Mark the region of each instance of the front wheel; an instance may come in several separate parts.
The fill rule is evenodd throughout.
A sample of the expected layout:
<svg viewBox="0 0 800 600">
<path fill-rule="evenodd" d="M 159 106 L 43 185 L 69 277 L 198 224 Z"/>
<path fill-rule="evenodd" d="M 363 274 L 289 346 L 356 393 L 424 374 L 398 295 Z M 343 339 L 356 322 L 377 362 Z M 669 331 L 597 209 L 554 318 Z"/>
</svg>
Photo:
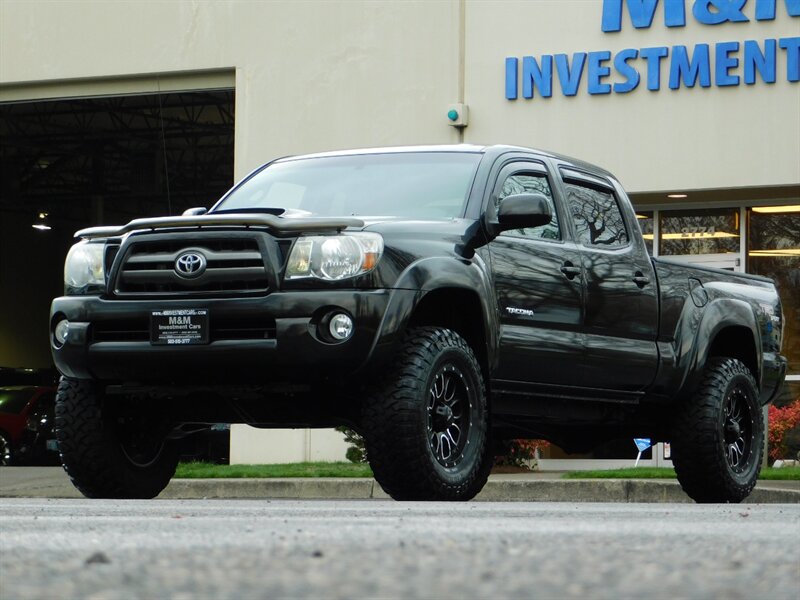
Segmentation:
<svg viewBox="0 0 800 600">
<path fill-rule="evenodd" d="M 389 374 L 365 402 L 363 424 L 368 459 L 376 480 L 391 497 L 397 500 L 469 500 L 481 490 L 487 480 L 492 461 L 489 442 L 488 413 L 483 378 L 475 354 L 463 338 L 451 330 L 431 327 L 412 328 L 407 334 L 403 346 Z"/>
<path fill-rule="evenodd" d="M 55 426 L 60 456 L 65 469 L 77 489 L 88 498 L 153 498 L 165 488 L 174 474 L 178 461 L 178 453 L 175 444 L 167 439 L 167 429 L 159 419 L 143 410 L 135 413 L 135 405 L 127 404 L 127 410 L 120 410 L 120 402 L 105 399 L 94 382 L 62 378 L 58 388 L 55 410 Z"/>
<path fill-rule="evenodd" d="M 694 396 L 680 407 L 673 427 L 673 462 L 679 482 L 686 493 L 698 503 L 738 503 L 745 499 L 755 487 L 761 466 L 764 440 L 764 427 L 755 381 L 749 369 L 739 360 L 730 358 L 711 358 L 707 363 L 702 380 Z"/>
</svg>

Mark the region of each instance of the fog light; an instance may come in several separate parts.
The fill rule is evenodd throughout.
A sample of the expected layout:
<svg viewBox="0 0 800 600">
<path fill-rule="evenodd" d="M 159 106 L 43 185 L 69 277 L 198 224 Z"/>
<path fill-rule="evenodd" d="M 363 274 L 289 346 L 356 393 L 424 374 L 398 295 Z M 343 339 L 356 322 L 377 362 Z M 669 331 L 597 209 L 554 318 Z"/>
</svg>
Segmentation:
<svg viewBox="0 0 800 600">
<path fill-rule="evenodd" d="M 69 329 L 69 321 L 65 319 L 58 322 L 54 330 L 54 336 L 56 341 L 59 346 L 64 345 L 68 337 Z"/>
<path fill-rule="evenodd" d="M 349 315 L 342 313 L 338 313 L 332 317 L 329 323 L 329 331 L 331 335 L 335 340 L 342 341 L 347 339 L 352 335 L 353 329 L 353 321 Z"/>
</svg>

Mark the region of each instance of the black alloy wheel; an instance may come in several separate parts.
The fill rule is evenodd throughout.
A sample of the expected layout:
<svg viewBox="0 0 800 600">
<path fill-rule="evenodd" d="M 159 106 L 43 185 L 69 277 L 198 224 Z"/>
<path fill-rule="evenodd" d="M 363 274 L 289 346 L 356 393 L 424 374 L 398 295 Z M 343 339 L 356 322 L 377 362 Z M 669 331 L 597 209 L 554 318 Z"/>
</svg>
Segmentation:
<svg viewBox="0 0 800 600">
<path fill-rule="evenodd" d="M 756 485 L 762 462 L 764 439 L 764 426 L 755 379 L 749 369 L 739 359 L 714 357 L 708 360 L 702 379 L 695 393 L 678 407 L 673 424 L 673 462 L 679 482 L 686 493 L 698 503 L 738 503 L 745 499 Z"/>
<path fill-rule="evenodd" d="M 447 468 L 453 467 L 461 460 L 468 442 L 472 404 L 470 397 L 470 390 L 463 373 L 453 364 L 449 363 L 441 366 L 430 385 L 427 415 L 428 436 L 430 449 L 439 464 Z"/>
<path fill-rule="evenodd" d="M 144 419 L 128 417 L 117 419 L 116 433 L 119 443 L 120 450 L 130 464 L 138 468 L 145 468 L 150 467 L 156 463 L 164 451 L 166 443 L 166 432 L 154 427 Z"/>
<path fill-rule="evenodd" d="M 743 473 L 747 467 L 747 459 L 751 456 L 754 430 L 754 416 L 750 412 L 746 389 L 740 385 L 730 390 L 725 400 L 723 430 L 725 449 L 728 465 L 734 473 Z"/>
<path fill-rule="evenodd" d="M 485 485 L 492 463 L 487 402 L 481 369 L 473 350 L 463 338 L 452 330 L 435 327 L 417 327 L 407 332 L 400 352 L 383 379 L 377 381 L 368 397 L 364 400 L 362 422 L 368 459 L 376 480 L 391 497 L 397 500 L 433 500 L 462 501 L 472 499 Z"/>
</svg>

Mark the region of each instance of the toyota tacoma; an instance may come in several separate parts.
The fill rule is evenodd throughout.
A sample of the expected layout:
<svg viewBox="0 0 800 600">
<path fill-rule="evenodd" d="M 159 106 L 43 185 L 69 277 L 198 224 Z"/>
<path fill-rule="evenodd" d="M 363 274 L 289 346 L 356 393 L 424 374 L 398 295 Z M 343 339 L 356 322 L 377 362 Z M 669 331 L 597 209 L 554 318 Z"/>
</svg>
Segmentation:
<svg viewBox="0 0 800 600">
<path fill-rule="evenodd" d="M 65 294 L 53 301 L 50 319 L 51 352 L 62 377 L 57 393 L 56 426 L 61 461 L 76 487 L 88 497 L 156 497 L 175 473 L 179 439 L 218 422 L 247 424 L 259 428 L 348 426 L 363 434 L 374 477 L 397 500 L 469 500 L 484 487 L 499 441 L 517 438 L 548 439 L 570 452 L 584 452 L 604 442 L 626 436 L 671 442 L 674 466 L 683 489 L 698 502 L 740 502 L 753 490 L 761 466 L 765 433 L 761 410 L 779 391 L 787 364 L 781 353 L 782 312 L 774 283 L 765 278 L 650 258 L 631 203 L 617 179 L 603 169 L 563 156 L 519 147 L 462 145 L 359 150 L 282 158 L 260 167 L 225 194 L 211 209 L 190 209 L 181 216 L 136 219 L 124 225 L 80 230 L 65 262 Z"/>
</svg>

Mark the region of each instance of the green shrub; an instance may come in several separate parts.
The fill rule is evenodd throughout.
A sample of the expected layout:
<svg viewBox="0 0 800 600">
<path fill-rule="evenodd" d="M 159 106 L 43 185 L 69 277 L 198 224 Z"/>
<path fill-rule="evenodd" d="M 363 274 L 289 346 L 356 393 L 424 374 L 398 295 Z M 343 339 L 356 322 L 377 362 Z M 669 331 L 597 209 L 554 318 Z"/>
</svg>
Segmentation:
<svg viewBox="0 0 800 600">
<path fill-rule="evenodd" d="M 346 452 L 346 459 L 353 463 L 367 463 L 367 454 L 363 437 L 352 429 L 345 427 L 337 427 L 336 430 L 344 434 L 345 441 L 350 445 Z"/>
</svg>

